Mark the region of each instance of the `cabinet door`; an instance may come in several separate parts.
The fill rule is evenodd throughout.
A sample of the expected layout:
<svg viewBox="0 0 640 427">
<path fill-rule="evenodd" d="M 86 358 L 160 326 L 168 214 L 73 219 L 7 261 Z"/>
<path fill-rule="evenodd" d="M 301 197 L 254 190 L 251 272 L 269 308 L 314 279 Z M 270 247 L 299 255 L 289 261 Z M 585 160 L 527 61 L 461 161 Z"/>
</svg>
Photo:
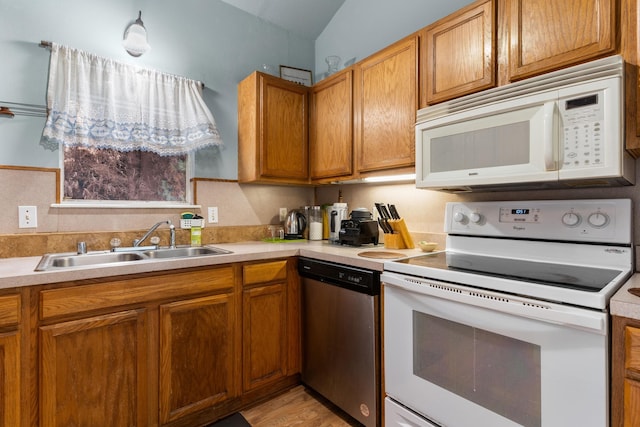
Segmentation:
<svg viewBox="0 0 640 427">
<path fill-rule="evenodd" d="M 287 371 L 286 366 L 287 347 L 286 328 L 286 288 L 283 282 L 270 285 L 248 289 L 243 291 L 243 391 L 249 391 L 284 377 Z"/>
<path fill-rule="evenodd" d="M 426 28 L 422 34 L 421 55 L 422 79 L 422 92 L 426 94 L 426 100 L 421 101 L 421 107 L 443 101 L 496 86 L 496 68 L 495 3 L 491 0 L 482 0 L 462 9 Z"/>
<path fill-rule="evenodd" d="M 353 95 L 352 70 L 349 69 L 329 77 L 313 87 L 311 95 L 310 146 L 310 174 L 312 180 L 349 176 L 353 174 Z"/>
<path fill-rule="evenodd" d="M 147 344 L 147 315 L 145 310 L 132 310 L 40 327 L 40 427 L 90 426 L 145 426 L 149 424 L 147 417 L 147 367 L 148 363 Z"/>
<path fill-rule="evenodd" d="M 308 179 L 308 88 L 273 76 L 255 72 L 240 83 L 238 87 L 238 135 L 239 153 L 238 176 L 239 182 L 263 182 L 306 183 Z"/>
<path fill-rule="evenodd" d="M 565 0 L 561 1 L 543 0 L 506 0 L 508 27 L 510 38 L 509 65 L 509 80 L 515 80 L 576 64 L 614 52 L 616 48 L 616 0 Z"/>
<path fill-rule="evenodd" d="M 20 398 L 21 394 L 20 367 L 20 333 L 16 331 L 12 332 L 0 334 L 0 427 L 11 427 L 20 425 Z"/>
<path fill-rule="evenodd" d="M 21 397 L 23 392 L 21 383 L 21 379 L 20 324 L 21 298 L 19 294 L 0 296 L 0 326 L 5 332 L 0 333 L 0 427 L 12 427 L 21 425 Z"/>
<path fill-rule="evenodd" d="M 233 294 L 223 294 L 166 304 L 160 306 L 160 407 L 161 423 L 167 423 L 186 415 L 215 405 L 237 395 L 240 364 L 237 365 L 235 328 L 236 314 Z"/>
<path fill-rule="evenodd" d="M 359 172 L 386 170 L 413 166 L 415 161 L 415 147 L 414 128 L 418 103 L 418 39 L 416 35 L 398 42 L 362 61 L 356 67 L 355 101 L 357 166 Z"/>
<path fill-rule="evenodd" d="M 635 427 L 640 425 L 640 382 L 632 380 L 626 379 L 624 381 L 624 416 L 623 427 Z"/>
</svg>

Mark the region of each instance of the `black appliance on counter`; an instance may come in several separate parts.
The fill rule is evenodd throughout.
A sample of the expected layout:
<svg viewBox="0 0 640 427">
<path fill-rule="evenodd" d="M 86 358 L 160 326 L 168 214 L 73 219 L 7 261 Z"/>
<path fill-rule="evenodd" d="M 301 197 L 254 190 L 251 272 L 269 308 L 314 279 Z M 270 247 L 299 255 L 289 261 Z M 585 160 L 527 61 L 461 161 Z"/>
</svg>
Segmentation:
<svg viewBox="0 0 640 427">
<path fill-rule="evenodd" d="M 378 223 L 373 220 L 371 212 L 365 208 L 357 208 L 352 211 L 349 219 L 341 221 L 341 228 L 339 232 L 339 243 L 352 246 L 359 246 L 363 244 L 372 244 L 377 245 L 379 241 L 379 236 Z"/>
</svg>

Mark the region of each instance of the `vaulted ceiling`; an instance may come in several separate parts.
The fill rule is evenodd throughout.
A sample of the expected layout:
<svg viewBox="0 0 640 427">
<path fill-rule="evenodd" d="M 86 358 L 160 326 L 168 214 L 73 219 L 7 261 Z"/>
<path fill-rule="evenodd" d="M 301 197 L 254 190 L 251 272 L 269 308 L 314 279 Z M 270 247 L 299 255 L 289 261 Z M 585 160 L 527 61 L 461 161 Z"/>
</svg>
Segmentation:
<svg viewBox="0 0 640 427">
<path fill-rule="evenodd" d="M 345 0 L 221 0 L 231 5 L 307 39 L 316 40 L 337 11 L 343 4 Z"/>
</svg>

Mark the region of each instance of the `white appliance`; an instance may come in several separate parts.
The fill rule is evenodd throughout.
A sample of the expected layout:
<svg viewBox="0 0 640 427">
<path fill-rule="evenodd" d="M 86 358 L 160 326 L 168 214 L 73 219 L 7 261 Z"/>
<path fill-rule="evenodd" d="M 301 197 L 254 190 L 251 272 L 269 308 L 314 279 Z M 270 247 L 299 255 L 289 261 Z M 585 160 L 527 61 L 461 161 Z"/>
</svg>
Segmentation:
<svg viewBox="0 0 640 427">
<path fill-rule="evenodd" d="M 633 273 L 633 260 L 631 200 L 626 199 L 599 200 L 473 202 L 448 204 L 445 212 L 446 251 L 385 262 L 382 279 L 384 290 L 384 347 L 387 427 L 426 426 L 467 427 L 482 426 L 604 427 L 609 425 L 609 324 L 608 303 L 611 296 Z"/>
<path fill-rule="evenodd" d="M 417 115 L 416 136 L 416 187 L 454 192 L 480 190 L 540 189 L 560 187 L 609 186 L 632 185 L 635 179 L 633 158 L 625 151 L 624 62 L 619 55 L 599 60 L 470 95 L 420 110 Z"/>
</svg>

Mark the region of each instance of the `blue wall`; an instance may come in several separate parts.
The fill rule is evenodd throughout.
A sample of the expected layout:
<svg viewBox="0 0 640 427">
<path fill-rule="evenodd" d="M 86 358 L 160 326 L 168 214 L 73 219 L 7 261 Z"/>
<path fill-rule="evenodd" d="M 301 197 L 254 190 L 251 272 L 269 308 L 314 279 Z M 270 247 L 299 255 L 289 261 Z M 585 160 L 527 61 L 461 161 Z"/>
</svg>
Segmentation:
<svg viewBox="0 0 640 427">
<path fill-rule="evenodd" d="M 317 39 L 315 45 L 315 76 L 321 77 L 328 69 L 325 58 L 330 55 L 336 55 L 341 57 L 342 63 L 354 57 L 359 61 L 400 39 L 471 3 L 472 0 L 404 0 L 391 1 L 387 0 L 346 0 L 342 7 L 338 10 L 330 22 Z"/>
<path fill-rule="evenodd" d="M 22 0 L 0 0 L 0 102 L 16 102 L 44 105 L 49 55 L 47 50 L 37 47 L 40 40 L 52 41 L 121 61 L 199 80 L 205 83 L 204 97 L 216 120 L 225 145 L 222 149 L 212 148 L 198 152 L 196 158 L 196 176 L 237 179 L 237 83 L 264 63 L 276 67 L 281 64 L 315 70 L 314 79 L 326 72 L 325 57 L 332 54 L 340 55 L 343 61 L 355 57 L 359 60 L 467 4 L 470 0 L 404 0 L 391 2 L 387 0 L 346 0 L 317 41 L 306 40 L 239 10 L 219 0 Z M 0 165 L 14 165 L 58 168 L 59 152 L 45 149 L 39 142 L 45 119 L 17 116 L 12 120 L 0 118 Z M 138 10 L 143 10 L 142 18 L 148 31 L 151 50 L 140 58 L 130 57 L 121 46 L 122 35 L 128 23 L 136 18 Z"/>
<path fill-rule="evenodd" d="M 196 157 L 196 176 L 235 179 L 237 175 L 237 83 L 265 63 L 277 66 L 281 64 L 313 70 L 314 56 L 313 42 L 299 37 L 217 0 L 91 0 L 30 0 L 26 1 L 0 0 L 0 101 L 45 105 L 49 52 L 37 45 L 42 40 L 48 40 L 121 61 L 199 80 L 205 83 L 204 97 L 215 118 L 225 144 L 223 149 L 202 150 Z M 46 150 L 39 143 L 45 119 L 17 116 L 13 119 L 0 118 L 0 165 L 58 167 L 59 152 Z M 151 50 L 139 58 L 130 57 L 121 46 L 122 36 L 127 24 L 137 18 L 138 10 L 142 10 L 142 18 L 148 31 Z"/>
</svg>

